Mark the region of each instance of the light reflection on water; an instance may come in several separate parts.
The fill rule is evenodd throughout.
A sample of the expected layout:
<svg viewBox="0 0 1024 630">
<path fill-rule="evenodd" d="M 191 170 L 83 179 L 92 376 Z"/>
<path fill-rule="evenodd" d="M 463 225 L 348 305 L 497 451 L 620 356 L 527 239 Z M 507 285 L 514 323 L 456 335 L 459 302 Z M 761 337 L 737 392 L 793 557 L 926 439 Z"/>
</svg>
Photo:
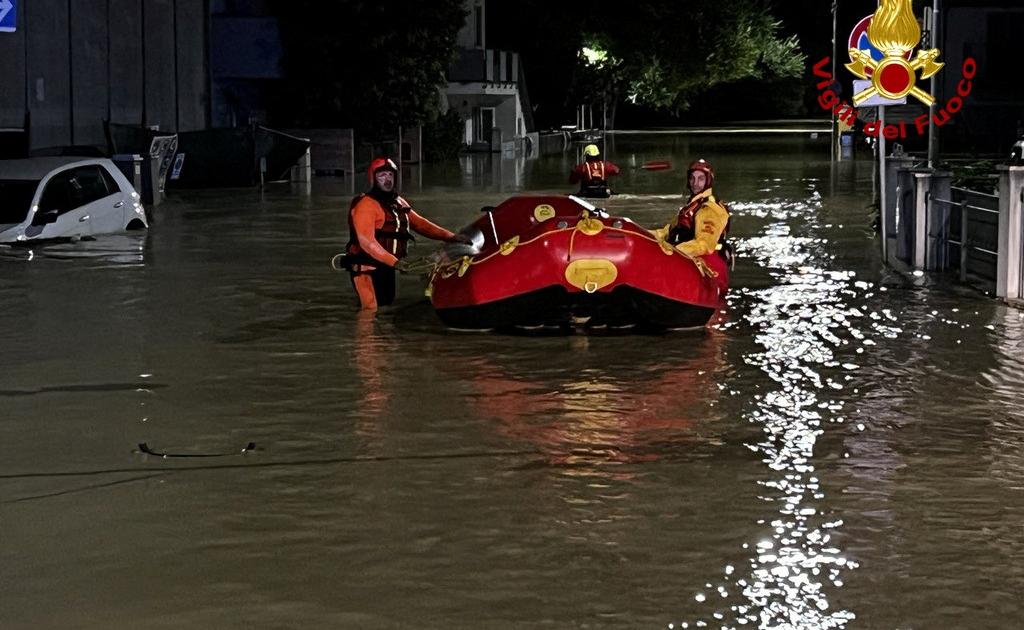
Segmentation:
<svg viewBox="0 0 1024 630">
<path fill-rule="evenodd" d="M 13 264 L 17 262 L 30 262 L 43 259 L 71 261 L 85 261 L 96 268 L 103 268 L 103 263 L 108 263 L 110 268 L 121 267 L 142 266 L 145 261 L 145 251 L 146 232 L 138 231 L 86 239 L 74 242 L 52 242 L 28 245 L 0 245 L 0 264 Z"/>
<path fill-rule="evenodd" d="M 744 325 L 748 326 L 760 350 L 746 354 L 743 361 L 757 368 L 775 384 L 775 389 L 754 394 L 745 418 L 762 429 L 761 441 L 747 444 L 772 473 L 758 482 L 764 489 L 760 497 L 770 511 L 757 522 L 763 529 L 763 537 L 743 543 L 749 555 L 747 572 L 728 565 L 713 592 L 700 591 L 694 597 L 712 608 L 708 616 L 692 623 L 694 627 L 713 625 L 789 629 L 840 628 L 856 617 L 855 613 L 830 606 L 829 593 L 842 586 L 842 573 L 857 567 L 857 563 L 846 558 L 834 537 L 843 522 L 823 508 L 825 492 L 815 470 L 815 446 L 827 423 L 842 422 L 843 403 L 830 397 L 845 387 L 843 369 L 838 359 L 851 338 L 863 337 L 858 320 L 864 315 L 848 305 L 857 297 L 852 272 L 827 272 L 820 265 L 829 261 L 823 239 L 793 236 L 786 220 L 796 216 L 813 224 L 820 211 L 820 196 L 813 189 L 807 201 L 796 200 L 735 204 L 736 216 L 772 217 L 763 235 L 744 239 L 742 253 L 770 271 L 778 283 L 771 287 L 733 292 L 730 302 L 744 312 Z"/>
</svg>

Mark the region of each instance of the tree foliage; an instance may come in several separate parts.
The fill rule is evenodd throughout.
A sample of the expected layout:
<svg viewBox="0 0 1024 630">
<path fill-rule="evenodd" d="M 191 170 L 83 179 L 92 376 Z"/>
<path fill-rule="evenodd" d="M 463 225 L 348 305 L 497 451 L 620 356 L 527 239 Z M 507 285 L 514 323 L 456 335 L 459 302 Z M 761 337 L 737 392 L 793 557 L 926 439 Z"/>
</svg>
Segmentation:
<svg viewBox="0 0 1024 630">
<path fill-rule="evenodd" d="M 447 68 L 454 52 L 456 35 L 466 19 L 462 0 L 373 0 L 345 0 L 330 2 L 319 0 L 275 0 L 275 11 L 279 19 L 284 53 L 283 63 L 286 78 L 279 96 L 275 116 L 280 122 L 300 126 L 352 127 L 369 134 L 391 133 L 397 125 L 410 126 L 425 122 L 436 114 Z"/>
<path fill-rule="evenodd" d="M 593 23 L 584 41 L 608 53 L 602 64 L 582 64 L 591 67 L 590 91 L 596 85 L 600 87 L 600 95 L 627 99 L 632 102 L 677 112 L 688 109 L 693 98 L 719 85 L 750 79 L 771 80 L 799 76 L 803 71 L 804 61 L 795 36 L 782 36 L 779 24 L 760 0 L 735 0 L 727 3 L 714 0 L 695 0 L 688 2 L 668 0 L 652 0 L 639 7 L 632 5 L 608 8 L 613 12 L 608 19 Z"/>
<path fill-rule="evenodd" d="M 614 118 L 615 105 L 626 101 L 677 114 L 690 108 L 701 95 L 730 93 L 721 86 L 738 85 L 770 86 L 778 80 L 802 75 L 804 60 L 794 36 L 785 36 L 764 0 L 646 0 L 639 2 L 592 0 L 584 5 L 539 0 L 495 1 L 487 3 L 487 47 L 521 53 L 538 124 L 550 127 L 572 119 L 573 106 L 583 103 L 607 103 Z M 276 123 L 299 126 L 352 126 L 364 133 L 391 133 L 396 125 L 408 126 L 431 121 L 437 114 L 445 72 L 454 53 L 456 37 L 466 18 L 463 0 L 333 0 L 273 0 L 281 29 L 286 79 L 275 109 Z M 607 53 L 600 64 L 580 54 L 584 46 Z"/>
<path fill-rule="evenodd" d="M 639 2 L 591 0 L 582 11 L 580 4 L 554 3 L 543 0 L 518 0 L 515 11 L 502 11 L 500 21 L 489 20 L 489 26 L 497 26 L 502 46 L 522 52 L 533 101 L 550 108 L 552 104 L 544 100 L 554 95 L 560 100 L 560 122 L 572 119 L 573 104 L 606 102 L 612 112 L 617 104 L 625 101 L 676 114 L 688 110 L 698 97 L 717 87 L 737 83 L 758 83 L 766 87 L 781 79 L 802 76 L 805 63 L 795 36 L 786 36 L 764 0 L 646 0 Z M 604 53 L 601 59 L 583 53 L 584 48 Z M 548 124 L 554 124 L 552 117 L 536 116 Z M 566 64 L 566 49 L 572 50 Z"/>
</svg>

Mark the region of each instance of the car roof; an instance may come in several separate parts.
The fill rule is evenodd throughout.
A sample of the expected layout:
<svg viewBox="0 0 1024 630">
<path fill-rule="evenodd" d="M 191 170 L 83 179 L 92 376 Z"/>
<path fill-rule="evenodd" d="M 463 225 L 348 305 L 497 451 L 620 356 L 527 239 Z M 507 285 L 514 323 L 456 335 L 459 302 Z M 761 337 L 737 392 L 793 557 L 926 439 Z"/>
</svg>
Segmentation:
<svg viewBox="0 0 1024 630">
<path fill-rule="evenodd" d="M 85 165 L 110 162 L 105 158 L 69 157 L 38 157 L 36 158 L 5 160 L 0 160 L 0 179 L 15 180 L 41 180 L 52 171 L 66 166 L 78 163 Z"/>
</svg>

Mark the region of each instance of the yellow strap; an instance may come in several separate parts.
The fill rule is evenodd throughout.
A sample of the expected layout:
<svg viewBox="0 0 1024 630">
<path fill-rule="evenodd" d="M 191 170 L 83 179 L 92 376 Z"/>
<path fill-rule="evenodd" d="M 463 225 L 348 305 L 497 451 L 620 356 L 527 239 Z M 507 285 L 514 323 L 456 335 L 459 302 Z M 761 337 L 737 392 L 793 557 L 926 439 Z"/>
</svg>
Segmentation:
<svg viewBox="0 0 1024 630">
<path fill-rule="evenodd" d="M 449 277 L 458 271 L 460 267 L 466 266 L 466 259 L 469 258 L 468 265 L 474 265 L 482 263 L 502 253 L 500 247 L 483 258 L 475 259 L 468 257 L 462 257 L 457 260 L 446 263 L 435 263 L 430 275 L 432 280 L 434 275 L 439 273 L 444 278 Z M 571 259 L 575 233 L 580 231 L 579 225 L 570 228 L 568 227 L 545 232 L 529 240 L 520 242 L 515 249 L 519 249 L 548 236 L 561 232 L 572 231 L 567 259 Z M 673 252 L 689 260 L 695 265 L 702 276 L 714 278 L 720 275 L 708 266 L 704 260 L 698 257 L 692 257 L 674 248 Z M 638 237 L 657 244 L 663 240 L 645 232 L 636 232 L 620 228 L 605 226 L 605 230 L 620 232 L 629 236 Z"/>
</svg>

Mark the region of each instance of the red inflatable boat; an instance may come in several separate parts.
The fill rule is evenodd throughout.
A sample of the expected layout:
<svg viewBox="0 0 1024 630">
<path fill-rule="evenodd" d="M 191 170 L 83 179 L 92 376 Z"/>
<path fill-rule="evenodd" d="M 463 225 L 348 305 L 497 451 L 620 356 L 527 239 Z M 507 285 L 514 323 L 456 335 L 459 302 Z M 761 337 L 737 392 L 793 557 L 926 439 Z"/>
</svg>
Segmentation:
<svg viewBox="0 0 1024 630">
<path fill-rule="evenodd" d="M 427 292 L 441 320 L 449 327 L 464 329 L 486 329 L 541 326 L 636 327 L 664 330 L 705 326 L 721 303 L 728 286 L 728 268 L 722 256 L 715 254 L 688 259 L 627 218 L 613 216 L 574 196 L 522 196 L 509 199 L 494 208 L 485 208 L 482 217 L 461 231 L 474 240 L 472 245 L 452 244 L 445 248 L 446 258 L 432 270 Z"/>
</svg>

